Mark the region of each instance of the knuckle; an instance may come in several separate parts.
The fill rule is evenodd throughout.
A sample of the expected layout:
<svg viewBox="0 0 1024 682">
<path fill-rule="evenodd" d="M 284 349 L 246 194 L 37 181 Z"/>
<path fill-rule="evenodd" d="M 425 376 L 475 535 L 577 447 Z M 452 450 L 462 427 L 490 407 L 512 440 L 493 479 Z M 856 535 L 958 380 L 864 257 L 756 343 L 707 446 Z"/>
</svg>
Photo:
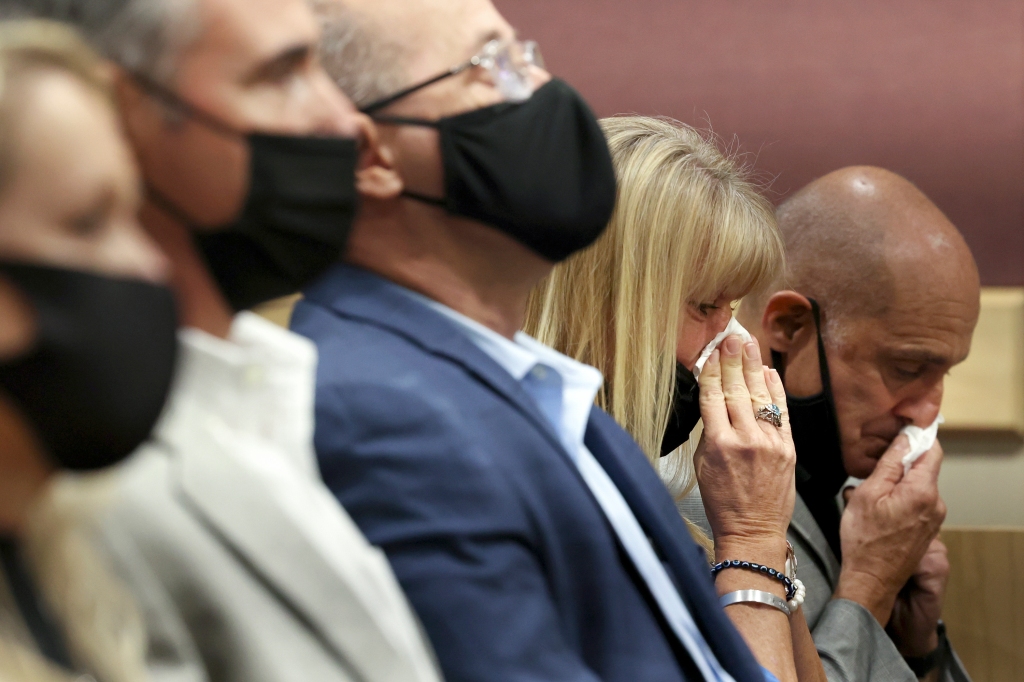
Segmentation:
<svg viewBox="0 0 1024 682">
<path fill-rule="evenodd" d="M 712 401 L 719 401 L 725 396 L 720 385 L 710 385 L 706 386 L 702 385 L 699 394 L 699 401 L 703 404 Z"/>
<path fill-rule="evenodd" d="M 724 388 L 725 396 L 729 399 L 746 399 L 750 396 L 745 387 L 740 384 L 730 384 Z"/>
</svg>

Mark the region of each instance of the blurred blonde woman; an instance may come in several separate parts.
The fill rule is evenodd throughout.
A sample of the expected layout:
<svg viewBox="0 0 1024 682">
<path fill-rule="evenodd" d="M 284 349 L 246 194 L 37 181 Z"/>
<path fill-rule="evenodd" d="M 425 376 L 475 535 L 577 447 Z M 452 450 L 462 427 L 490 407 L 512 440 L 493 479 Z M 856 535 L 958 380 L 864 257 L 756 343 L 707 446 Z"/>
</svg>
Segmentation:
<svg viewBox="0 0 1024 682">
<path fill-rule="evenodd" d="M 728 326 L 734 301 L 767 287 L 781 273 L 784 249 L 770 203 L 760 194 L 739 163 L 720 152 L 712 140 L 687 125 L 665 119 L 625 116 L 602 120 L 616 166 L 619 185 L 616 210 L 605 233 L 593 247 L 560 264 L 532 294 L 525 331 L 562 352 L 601 370 L 606 379 L 597 402 L 632 434 L 678 500 L 683 498 L 695 484 L 692 459 L 696 437 L 680 447 L 699 415 L 697 403 L 677 394 L 675 389 L 690 390 L 692 370 L 703 348 Z M 710 550 L 709 540 L 691 524 L 693 537 Z"/>
<path fill-rule="evenodd" d="M 101 62 L 70 29 L 58 24 L 36 21 L 0 22 L 0 679 L 4 682 L 67 680 L 110 682 L 136 682 L 146 679 L 144 657 L 145 637 L 132 601 L 91 550 L 86 520 L 94 512 L 61 493 L 73 483 L 60 470 L 98 470 L 121 461 L 145 439 L 160 413 L 173 375 L 176 319 L 173 298 L 166 286 L 167 263 L 136 222 L 141 188 L 131 155 L 122 138 Z"/>
</svg>

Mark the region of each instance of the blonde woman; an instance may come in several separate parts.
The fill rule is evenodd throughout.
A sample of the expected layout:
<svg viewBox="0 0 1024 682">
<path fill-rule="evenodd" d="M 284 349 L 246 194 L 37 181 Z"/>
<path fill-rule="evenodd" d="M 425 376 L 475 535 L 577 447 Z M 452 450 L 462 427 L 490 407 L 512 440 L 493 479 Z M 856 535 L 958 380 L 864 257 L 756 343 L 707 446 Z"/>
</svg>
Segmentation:
<svg viewBox="0 0 1024 682">
<path fill-rule="evenodd" d="M 0 22 L 0 681 L 97 680 L 101 682 L 135 682 L 146 679 L 144 660 L 145 637 L 132 602 L 92 551 L 82 520 L 92 512 L 78 504 L 68 508 L 57 471 L 101 469 L 124 458 L 146 437 L 160 413 L 174 372 L 176 318 L 173 298 L 166 287 L 167 263 L 136 222 L 141 190 L 130 152 L 123 141 L 100 61 L 69 28 L 44 21 Z"/>
<path fill-rule="evenodd" d="M 694 365 L 704 347 L 729 324 L 734 300 L 767 287 L 782 272 L 783 246 L 771 206 L 746 178 L 742 168 L 692 127 L 672 121 L 641 117 L 616 117 L 601 121 L 616 161 L 619 184 L 617 207 L 606 232 L 594 246 L 560 265 L 532 294 L 525 330 L 551 346 L 601 370 L 606 377 L 597 402 L 631 433 L 656 468 L 661 469 L 677 499 L 693 488 L 692 446 L 678 449 L 695 424 L 675 390 L 688 394 Z"/>
<path fill-rule="evenodd" d="M 729 403 L 729 420 L 700 443 L 680 447 L 701 414 L 721 417 L 730 398 L 722 396 L 741 354 L 752 367 L 762 368 L 757 344 L 742 344 L 737 336 L 712 355 L 702 375 L 699 406 L 692 371 L 704 347 L 729 325 L 734 301 L 771 284 L 783 271 L 784 249 L 771 206 L 748 179 L 742 167 L 694 129 L 676 121 L 630 116 L 602 120 L 618 175 L 617 206 L 605 234 L 590 248 L 559 265 L 532 294 L 525 330 L 549 346 L 603 371 L 606 381 L 597 400 L 637 441 L 679 500 L 700 480 L 720 559 L 757 560 L 748 555 L 759 541 L 767 554 L 760 563 L 782 569 L 785 562 L 785 530 L 793 508 L 793 446 L 787 423 L 773 434 L 775 427 L 758 421 L 756 427 L 771 435 L 772 442 L 742 450 L 760 431 L 741 432 L 756 420 L 736 417 Z M 797 612 L 786 628 L 777 614 L 764 615 L 764 605 L 737 604 L 726 609 L 762 664 L 782 679 L 818 679 L 823 673 L 801 613 Z M 720 593 L 754 587 L 760 576 L 722 570 L 716 581 Z M 738 528 L 764 529 L 757 542 L 734 544 L 736 533 L 720 520 L 729 514 Z M 751 396 L 761 394 L 781 383 L 765 368 L 758 392 L 748 367 L 745 378 Z M 709 549 L 709 540 L 691 524 L 691 533 Z M 701 460 L 700 474 L 694 477 L 693 453 Z M 784 399 L 774 401 L 785 411 Z"/>
</svg>

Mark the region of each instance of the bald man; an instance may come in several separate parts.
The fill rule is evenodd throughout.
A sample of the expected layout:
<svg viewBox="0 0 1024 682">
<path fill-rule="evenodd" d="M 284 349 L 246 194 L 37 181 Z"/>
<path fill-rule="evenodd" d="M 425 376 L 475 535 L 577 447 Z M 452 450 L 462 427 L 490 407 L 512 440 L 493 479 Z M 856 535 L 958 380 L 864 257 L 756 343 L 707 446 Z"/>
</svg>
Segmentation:
<svg viewBox="0 0 1024 682">
<path fill-rule="evenodd" d="M 946 510 L 936 488 L 942 450 L 937 443 L 904 477 L 901 459 L 908 449 L 905 437 L 896 438 L 905 425 L 929 426 L 939 414 L 945 373 L 967 357 L 979 309 L 979 278 L 973 256 L 956 228 L 924 194 L 902 177 L 879 168 L 855 167 L 839 170 L 814 181 L 779 207 L 777 214 L 786 242 L 789 265 L 786 281 L 775 292 L 743 303 L 737 317 L 772 352 L 773 364 L 784 376 L 798 456 L 798 499 L 789 534 L 800 560 L 799 575 L 808 589 L 804 610 L 830 680 L 967 680 L 967 675 L 946 641 L 939 618 L 949 569 L 945 547 L 936 538 Z M 850 497 L 842 518 L 835 498 L 849 476 L 867 479 Z"/>
</svg>

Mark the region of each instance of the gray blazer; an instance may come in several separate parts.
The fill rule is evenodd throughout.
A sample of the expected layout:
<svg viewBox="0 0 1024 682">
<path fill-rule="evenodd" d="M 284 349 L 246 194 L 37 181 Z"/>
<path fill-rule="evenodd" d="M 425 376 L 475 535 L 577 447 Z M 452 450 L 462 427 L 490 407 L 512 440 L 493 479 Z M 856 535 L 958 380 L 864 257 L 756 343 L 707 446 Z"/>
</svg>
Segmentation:
<svg viewBox="0 0 1024 682">
<path fill-rule="evenodd" d="M 148 630 L 150 669 L 156 682 L 321 682 L 436 682 L 439 678 L 432 656 L 423 657 L 422 634 L 382 552 L 366 543 L 353 524 L 353 536 L 339 538 L 353 558 L 350 573 L 342 575 L 317 552 L 282 511 L 268 501 L 264 482 L 213 447 L 189 452 L 171 452 L 161 445 L 148 445 L 132 459 L 118 477 L 114 503 L 100 527 L 100 545 L 109 553 L 115 570 L 129 583 L 140 602 Z"/>
<path fill-rule="evenodd" d="M 916 682 L 917 678 L 904 661 L 886 632 L 866 609 L 852 601 L 831 598 L 838 582 L 840 566 L 826 539 L 803 500 L 798 495 L 788 534 L 799 561 L 798 576 L 805 586 L 807 592 L 803 610 L 829 682 Z M 699 493 L 696 491 L 678 504 L 683 516 L 712 535 Z M 951 646 L 946 653 L 946 665 L 941 678 L 945 682 L 970 682 L 970 678 Z"/>
</svg>

